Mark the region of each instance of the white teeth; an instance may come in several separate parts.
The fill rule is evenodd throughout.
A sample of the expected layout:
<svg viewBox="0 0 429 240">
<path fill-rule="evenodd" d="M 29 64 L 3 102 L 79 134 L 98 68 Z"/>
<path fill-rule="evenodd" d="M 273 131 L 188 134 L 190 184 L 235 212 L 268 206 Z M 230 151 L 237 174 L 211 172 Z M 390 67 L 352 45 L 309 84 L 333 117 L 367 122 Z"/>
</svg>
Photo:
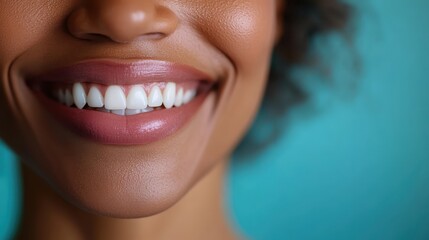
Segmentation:
<svg viewBox="0 0 429 240">
<path fill-rule="evenodd" d="M 74 102 L 73 97 L 73 96 L 70 90 L 67 89 L 65 92 L 65 103 L 68 107 L 72 106 Z"/>
<path fill-rule="evenodd" d="M 176 95 L 176 84 L 171 82 L 168 82 L 164 89 L 163 96 L 163 103 L 165 107 L 166 108 L 168 109 L 174 106 Z"/>
<path fill-rule="evenodd" d="M 151 90 L 148 99 L 148 106 L 151 107 L 158 107 L 162 105 L 163 103 L 163 99 L 161 91 L 159 87 L 158 86 L 154 86 Z"/>
<path fill-rule="evenodd" d="M 127 109 L 138 110 L 139 110 L 143 109 L 147 107 L 148 101 L 146 93 L 142 86 L 133 86 L 130 91 L 127 98 Z"/>
<path fill-rule="evenodd" d="M 121 87 L 119 86 L 109 86 L 106 91 L 105 96 L 105 108 L 109 110 L 122 110 L 126 109 L 126 105 L 127 103 L 125 95 Z"/>
<path fill-rule="evenodd" d="M 122 110 L 112 110 L 111 113 L 118 115 L 124 116 L 125 114 L 125 109 L 120 109 Z"/>
<path fill-rule="evenodd" d="M 180 107 L 182 105 L 183 101 L 183 88 L 180 88 L 177 94 L 176 93 L 176 97 L 174 105 L 176 107 Z"/>
<path fill-rule="evenodd" d="M 196 94 L 196 90 L 192 90 L 194 89 L 190 90 L 187 90 L 184 94 L 183 99 L 183 103 L 185 104 L 189 102 L 194 98 Z"/>
<path fill-rule="evenodd" d="M 126 109 L 125 111 L 125 115 L 135 115 L 141 113 L 141 110 L 139 109 Z"/>
<path fill-rule="evenodd" d="M 146 108 L 141 111 L 142 113 L 149 112 L 153 111 L 155 109 L 153 108 L 150 107 Z"/>
<path fill-rule="evenodd" d="M 162 105 L 167 109 L 174 107 L 179 107 L 191 101 L 196 96 L 197 90 L 195 89 L 184 90 L 183 87 L 178 88 L 177 84 L 173 82 L 166 82 L 162 91 L 159 85 L 154 84 L 150 92 L 146 93 L 144 86 L 140 85 L 130 86 L 127 97 L 123 87 L 118 85 L 107 86 L 104 97 L 98 86 L 92 85 L 87 86 L 83 83 L 74 83 L 72 88 L 64 89 L 58 89 L 50 94 L 59 100 L 58 101 L 70 107 L 74 106 L 82 110 L 87 105 L 93 110 L 121 115 L 136 115 L 142 113 L 163 109 Z M 86 93 L 85 88 L 90 90 Z"/>
<path fill-rule="evenodd" d="M 100 108 L 104 106 L 104 100 L 102 95 L 98 88 L 93 86 L 94 87 L 91 87 L 88 94 L 87 99 L 88 106 L 98 108 Z"/>
<path fill-rule="evenodd" d="M 73 99 L 75 104 L 77 108 L 82 109 L 86 104 L 86 95 L 85 90 L 81 83 L 75 83 L 73 86 Z"/>
</svg>

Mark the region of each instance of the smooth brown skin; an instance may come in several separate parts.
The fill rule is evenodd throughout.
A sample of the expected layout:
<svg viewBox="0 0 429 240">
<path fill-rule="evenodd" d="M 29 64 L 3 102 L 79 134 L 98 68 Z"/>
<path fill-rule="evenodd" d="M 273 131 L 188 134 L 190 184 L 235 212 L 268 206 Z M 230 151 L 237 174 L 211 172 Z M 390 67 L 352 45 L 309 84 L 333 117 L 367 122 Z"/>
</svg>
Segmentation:
<svg viewBox="0 0 429 240">
<path fill-rule="evenodd" d="M 282 1 L 269 0 L 110 0 L 0 0 L 0 69 L 1 73 L 0 98 L 1 119 L 0 136 L 22 158 L 23 166 L 25 206 L 19 238 L 46 239 L 233 239 L 235 234 L 230 230 L 227 218 L 222 210 L 222 180 L 230 154 L 252 121 L 261 101 L 267 79 L 272 51 L 279 34 L 279 12 Z M 163 140 L 143 146 L 116 146 L 102 145 L 82 138 L 65 128 L 48 114 L 25 84 L 26 76 L 87 59 L 96 58 L 127 59 L 156 59 L 188 64 L 207 73 L 220 82 L 220 90 L 210 95 L 196 115 L 178 132 Z M 142 218 L 125 220 L 117 218 Z"/>
</svg>

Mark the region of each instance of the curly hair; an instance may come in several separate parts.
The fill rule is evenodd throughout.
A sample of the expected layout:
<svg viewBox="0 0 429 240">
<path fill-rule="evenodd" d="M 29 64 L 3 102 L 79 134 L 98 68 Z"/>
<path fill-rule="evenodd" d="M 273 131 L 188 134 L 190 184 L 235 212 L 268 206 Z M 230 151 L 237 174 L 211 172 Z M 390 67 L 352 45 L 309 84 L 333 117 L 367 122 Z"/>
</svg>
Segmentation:
<svg viewBox="0 0 429 240">
<path fill-rule="evenodd" d="M 287 107 L 306 100 L 306 95 L 304 90 L 294 82 L 287 74 L 291 68 L 300 65 L 306 65 L 310 46 L 313 39 L 318 36 L 334 31 L 344 31 L 348 25 L 350 13 L 351 11 L 349 5 L 339 0 L 287 0 L 287 6 L 283 14 L 283 19 L 284 31 L 281 39 L 275 49 L 276 59 L 281 64 L 273 65 L 270 78 L 267 89 L 272 97 L 268 101 L 274 101 L 273 106 L 279 105 Z M 284 91 L 288 90 L 288 98 L 286 102 Z"/>
<path fill-rule="evenodd" d="M 287 1 L 283 14 L 283 35 L 274 50 L 273 62 L 266 91 L 268 93 L 264 100 L 263 109 L 267 111 L 265 117 L 269 124 L 262 124 L 271 126 L 270 133 L 262 139 L 259 135 L 255 137 L 248 135 L 244 140 L 243 144 L 239 147 L 238 152 L 243 153 L 254 153 L 264 148 L 279 137 L 280 133 L 279 128 L 283 128 L 284 124 L 284 119 L 282 119 L 291 108 L 308 100 L 308 94 L 298 81 L 294 81 L 290 74 L 290 70 L 296 66 L 309 65 L 313 62 L 311 58 L 317 57 L 309 54 L 312 41 L 317 37 L 333 32 L 345 32 L 349 24 L 351 12 L 351 7 L 346 3 L 341 0 L 283 0 Z"/>
</svg>

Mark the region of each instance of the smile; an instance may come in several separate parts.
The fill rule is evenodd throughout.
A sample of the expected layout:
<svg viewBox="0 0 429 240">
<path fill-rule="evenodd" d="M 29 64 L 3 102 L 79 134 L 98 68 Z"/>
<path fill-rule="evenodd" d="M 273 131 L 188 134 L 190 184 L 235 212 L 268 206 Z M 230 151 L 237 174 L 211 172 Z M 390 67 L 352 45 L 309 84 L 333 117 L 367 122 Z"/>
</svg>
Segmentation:
<svg viewBox="0 0 429 240">
<path fill-rule="evenodd" d="M 55 70 L 43 75 L 29 78 L 27 83 L 48 112 L 56 119 L 69 129 L 81 136 L 100 143 L 118 145 L 137 145 L 146 144 L 163 139 L 179 130 L 197 111 L 208 94 L 214 89 L 215 83 L 208 75 L 188 66 L 162 61 L 148 60 L 146 61 L 128 63 L 108 61 L 90 61 Z"/>
<path fill-rule="evenodd" d="M 46 84 L 44 93 L 53 99 L 69 107 L 74 107 L 80 109 L 93 110 L 111 113 L 118 115 L 126 116 L 149 112 L 154 110 L 169 109 L 173 107 L 179 107 L 190 102 L 197 95 L 198 87 L 197 83 L 179 84 L 172 82 L 163 82 L 128 86 L 124 85 L 116 85 L 106 86 L 81 82 L 70 85 L 56 86 L 53 84 Z"/>
</svg>

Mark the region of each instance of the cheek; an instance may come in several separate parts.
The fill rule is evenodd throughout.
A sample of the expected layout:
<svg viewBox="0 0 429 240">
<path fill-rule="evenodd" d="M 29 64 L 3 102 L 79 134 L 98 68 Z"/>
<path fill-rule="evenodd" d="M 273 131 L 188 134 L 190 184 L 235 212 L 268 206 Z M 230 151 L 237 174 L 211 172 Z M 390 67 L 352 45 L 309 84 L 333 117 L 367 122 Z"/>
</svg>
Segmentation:
<svg viewBox="0 0 429 240">
<path fill-rule="evenodd" d="M 276 22 L 276 5 L 274 0 L 249 0 L 245 1 L 210 1 L 210 4 L 217 6 L 206 7 L 213 10 L 209 13 L 203 15 L 204 19 L 199 19 L 200 23 L 205 24 L 201 28 L 208 40 L 214 45 L 233 62 L 235 68 L 244 71 L 254 69 L 255 66 L 260 66 L 266 58 L 270 56 L 275 36 Z"/>
<path fill-rule="evenodd" d="M 0 108 L 2 111 L 2 118 L 0 126 L 0 137 L 3 138 L 15 149 L 23 145 L 16 139 L 23 139 L 17 137 L 18 123 L 21 114 L 17 110 L 13 89 L 14 85 L 18 84 L 10 80 L 10 70 L 15 61 L 29 49 L 37 44 L 54 32 L 61 29 L 61 20 L 66 14 L 69 3 L 70 6 L 70 1 L 51 0 L 24 0 L 20 1 L 12 0 L 2 0 L 0 10 Z"/>
<path fill-rule="evenodd" d="M 210 1 L 216 11 L 205 14 L 205 20 L 198 19 L 198 22 L 205 23 L 200 28 L 207 40 L 228 58 L 234 73 L 227 79 L 226 88 L 227 94 L 222 111 L 220 115 L 207 152 L 207 158 L 221 158 L 230 153 L 246 131 L 254 117 L 261 102 L 268 76 L 271 56 L 275 41 L 276 29 L 276 1 L 258 0 L 246 1 Z"/>
<path fill-rule="evenodd" d="M 9 0 L 5 0 L 5 2 L 2 1 L 0 11 L 0 35 L 2 36 L 0 39 L 1 64 L 3 65 L 11 61 L 32 45 L 45 36 L 51 31 L 54 23 L 58 23 L 58 19 L 61 12 L 59 7 L 58 0 L 21 1 Z"/>
</svg>

